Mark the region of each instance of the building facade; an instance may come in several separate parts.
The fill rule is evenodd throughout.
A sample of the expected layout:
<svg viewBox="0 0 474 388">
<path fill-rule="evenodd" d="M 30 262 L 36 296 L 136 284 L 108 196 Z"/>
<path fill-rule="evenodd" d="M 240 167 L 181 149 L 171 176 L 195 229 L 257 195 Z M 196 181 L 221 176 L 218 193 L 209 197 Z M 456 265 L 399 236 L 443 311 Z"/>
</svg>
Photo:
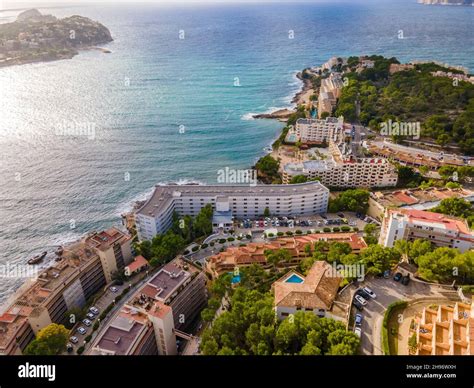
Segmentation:
<svg viewBox="0 0 474 388">
<path fill-rule="evenodd" d="M 428 240 L 437 247 L 446 247 L 455 248 L 462 252 L 468 251 L 474 247 L 474 234 L 470 229 L 465 220 L 458 219 L 441 214 L 431 212 L 412 209 L 399 209 L 395 210 L 388 210 L 382 223 L 379 244 L 392 248 L 397 240 L 401 240 L 414 241 L 418 239 Z"/>
<path fill-rule="evenodd" d="M 163 233 L 171 226 L 173 214 L 196 216 L 205 205 L 210 204 L 214 211 L 225 212 L 226 217 L 247 218 L 254 218 L 263 215 L 267 207 L 274 216 L 293 216 L 312 215 L 326 212 L 329 198 L 329 190 L 318 181 L 294 185 L 257 185 L 253 186 L 233 185 L 176 185 L 156 186 L 154 193 L 150 198 L 136 213 L 137 232 L 140 240 L 151 240 L 155 235 Z"/>
</svg>

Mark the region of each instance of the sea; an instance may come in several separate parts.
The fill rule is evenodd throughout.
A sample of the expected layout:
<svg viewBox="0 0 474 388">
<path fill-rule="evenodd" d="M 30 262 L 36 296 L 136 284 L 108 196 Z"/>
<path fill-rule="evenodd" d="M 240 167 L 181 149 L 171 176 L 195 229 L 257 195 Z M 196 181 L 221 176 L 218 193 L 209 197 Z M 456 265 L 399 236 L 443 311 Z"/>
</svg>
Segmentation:
<svg viewBox="0 0 474 388">
<path fill-rule="evenodd" d="M 29 257 L 45 250 L 52 253 L 56 246 L 78 239 L 87 232 L 121 224 L 121 213 L 130 209 L 133 202 L 150 194 L 155 184 L 172 181 L 217 183 L 219 169 L 249 169 L 279 134 L 284 124 L 275 120 L 254 120 L 251 115 L 291 106 L 292 97 L 302 86 L 295 73 L 305 68 L 320 65 L 332 56 L 371 55 L 396 56 L 400 61 L 433 60 L 465 67 L 474 72 L 474 7 L 422 6 L 414 0 L 352 0 L 297 3 L 122 4 L 40 7 L 39 11 L 61 17 L 78 14 L 101 22 L 111 30 L 114 41 L 102 46 L 111 52 L 105 53 L 97 50 L 83 51 L 73 59 L 0 68 L 0 266 L 25 264 Z M 4 276 L 0 281 L 0 302 L 4 301 L 25 279 Z M 0 12 L 0 23 L 14 21 L 19 10 Z"/>
</svg>

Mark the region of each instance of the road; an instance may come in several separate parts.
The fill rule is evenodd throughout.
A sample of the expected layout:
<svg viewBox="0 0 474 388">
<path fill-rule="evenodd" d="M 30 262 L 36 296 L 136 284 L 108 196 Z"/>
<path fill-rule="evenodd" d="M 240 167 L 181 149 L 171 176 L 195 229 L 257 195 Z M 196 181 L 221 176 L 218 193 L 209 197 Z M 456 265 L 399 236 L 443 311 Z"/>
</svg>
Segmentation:
<svg viewBox="0 0 474 388">
<path fill-rule="evenodd" d="M 423 298 L 437 298 L 446 300 L 446 296 L 453 293 L 450 291 L 446 291 L 437 286 L 432 285 L 413 279 L 410 282 L 407 287 L 396 281 L 391 277 L 389 279 L 379 278 L 374 278 L 368 279 L 357 287 L 352 285 L 354 293 L 357 288 L 367 286 L 377 295 L 376 299 L 371 299 L 362 312 L 363 318 L 362 327 L 361 346 L 360 350 L 362 354 L 369 355 L 379 355 L 383 354 L 381 342 L 381 333 L 384 314 L 387 307 L 392 303 L 399 300 L 411 300 Z M 353 306 L 352 313 L 354 316 L 357 311 Z"/>
</svg>

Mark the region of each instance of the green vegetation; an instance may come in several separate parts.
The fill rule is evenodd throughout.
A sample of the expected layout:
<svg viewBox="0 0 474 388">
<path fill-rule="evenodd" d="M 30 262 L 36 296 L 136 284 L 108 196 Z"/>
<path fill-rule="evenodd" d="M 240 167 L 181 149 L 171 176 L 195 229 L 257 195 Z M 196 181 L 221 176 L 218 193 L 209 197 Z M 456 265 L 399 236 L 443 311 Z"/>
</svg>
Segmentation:
<svg viewBox="0 0 474 388">
<path fill-rule="evenodd" d="M 364 239 L 368 245 L 373 245 L 378 243 L 377 230 L 377 226 L 374 224 L 366 224 L 364 228 Z"/>
<path fill-rule="evenodd" d="M 281 182 L 281 178 L 279 172 L 279 161 L 275 160 L 270 154 L 259 159 L 255 166 L 257 170 L 259 178 L 263 181 L 267 183 Z"/>
<path fill-rule="evenodd" d="M 443 179 L 457 182 L 461 182 L 466 181 L 467 178 L 474 178 L 474 166 L 462 166 L 458 167 L 445 165 L 439 168 L 438 172 Z"/>
<path fill-rule="evenodd" d="M 220 315 L 213 323 L 212 327 L 206 329 L 203 335 L 201 348 L 204 355 L 312 355 L 351 355 L 356 353 L 360 342 L 359 338 L 352 332 L 347 332 L 343 324 L 332 319 L 320 318 L 309 312 L 298 312 L 293 316 L 281 321 L 276 321 L 273 306 L 273 296 L 269 293 L 263 293 L 256 290 L 248 290 L 242 287 L 237 287 L 231 299 L 231 308 Z"/>
<path fill-rule="evenodd" d="M 293 179 L 290 180 L 290 184 L 306 183 L 308 180 L 307 176 L 303 175 L 297 175 L 291 178 Z"/>
<path fill-rule="evenodd" d="M 422 136 L 434 139 L 438 144 L 443 146 L 449 143 L 457 143 L 463 153 L 474 154 L 474 85 L 463 81 L 455 83 L 452 79 L 445 77 L 434 77 L 429 73 L 435 69 L 447 70 L 436 64 L 428 64 L 416 65 L 415 69 L 403 71 L 390 75 L 388 71 L 390 63 L 399 63 L 395 58 L 388 59 L 378 56 L 371 56 L 375 62 L 374 69 L 365 69 L 359 75 L 354 71 L 345 74 L 349 79 L 349 84 L 343 88 L 335 113 L 336 117 L 342 115 L 349 121 L 359 121 L 364 125 L 368 125 L 374 130 L 380 130 L 380 123 L 390 120 L 404 122 L 420 122 L 422 126 Z M 356 115 L 356 101 L 360 101 L 360 116 Z M 354 70 L 355 61 L 351 62 L 350 69 Z"/>
<path fill-rule="evenodd" d="M 66 350 L 66 346 L 70 332 L 62 325 L 52 323 L 39 331 L 36 337 L 25 349 L 24 354 L 29 355 L 56 355 L 60 354 Z"/>
<path fill-rule="evenodd" d="M 440 213 L 448 215 L 465 219 L 468 223 L 471 228 L 474 226 L 474 211 L 473 207 L 470 202 L 461 198 L 456 198 L 447 198 L 442 200 L 439 205 L 431 210 L 433 212 Z"/>
<path fill-rule="evenodd" d="M 440 247 L 417 258 L 416 263 L 418 266 L 418 276 L 428 281 L 432 281 L 444 283 L 449 283 L 455 280 L 460 284 L 474 284 L 474 251 L 468 251 L 461 253 L 457 249 L 445 247 Z"/>
<path fill-rule="evenodd" d="M 350 211 L 365 214 L 368 208 L 368 202 L 370 195 L 367 190 L 359 189 L 354 189 L 350 190 L 343 191 L 336 199 L 329 199 L 328 212 L 333 213 L 344 211 Z"/>
<path fill-rule="evenodd" d="M 154 237 L 151 241 L 146 240 L 136 244 L 135 247 L 136 252 L 149 260 L 151 266 L 155 267 L 171 260 L 189 243 L 199 238 L 209 235 L 212 231 L 212 217 L 213 213 L 212 206 L 209 204 L 202 208 L 198 215 L 194 219 L 187 215 L 180 219 L 177 214 L 173 214 L 173 223 L 171 228 L 165 233 Z M 197 246 L 196 252 L 199 248 Z"/>
<path fill-rule="evenodd" d="M 384 316 L 382 328 L 382 344 L 383 350 L 385 355 L 397 355 L 397 345 L 398 323 L 397 313 L 406 308 L 408 304 L 406 301 L 400 300 L 390 304 L 387 308 Z"/>
</svg>

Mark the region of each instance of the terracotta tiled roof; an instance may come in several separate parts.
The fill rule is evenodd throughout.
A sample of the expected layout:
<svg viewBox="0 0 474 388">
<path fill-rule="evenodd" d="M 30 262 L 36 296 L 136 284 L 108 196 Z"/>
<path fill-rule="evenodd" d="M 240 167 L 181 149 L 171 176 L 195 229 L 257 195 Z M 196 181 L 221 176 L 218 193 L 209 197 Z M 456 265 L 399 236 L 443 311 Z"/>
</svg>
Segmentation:
<svg viewBox="0 0 474 388">
<path fill-rule="evenodd" d="M 135 257 L 134 261 L 127 265 L 127 267 L 131 273 L 139 269 L 148 265 L 148 261 L 142 256 L 140 255 L 136 257 Z"/>
<path fill-rule="evenodd" d="M 334 272 L 332 267 L 326 261 L 316 261 L 313 265 L 305 278 L 301 275 L 305 280 L 301 283 L 292 283 L 286 282 L 287 278 L 296 272 L 292 271 L 273 284 L 276 306 L 297 307 L 313 309 L 321 308 L 326 310 L 330 309 L 339 288 L 340 283 L 343 278 L 342 276 Z"/>
</svg>

